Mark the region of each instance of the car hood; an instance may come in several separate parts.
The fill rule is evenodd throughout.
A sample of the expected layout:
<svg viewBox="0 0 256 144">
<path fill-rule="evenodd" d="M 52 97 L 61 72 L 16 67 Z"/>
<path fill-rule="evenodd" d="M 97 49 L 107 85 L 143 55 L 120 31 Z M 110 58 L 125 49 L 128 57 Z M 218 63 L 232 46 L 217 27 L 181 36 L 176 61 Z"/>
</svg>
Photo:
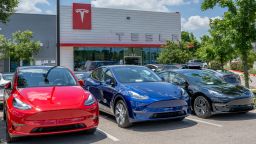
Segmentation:
<svg viewBox="0 0 256 144">
<path fill-rule="evenodd" d="M 225 84 L 221 85 L 211 85 L 205 86 L 209 89 L 223 94 L 230 96 L 238 97 L 241 96 L 250 96 L 250 91 L 244 87 L 243 86 L 235 85 L 228 84 Z"/>
<path fill-rule="evenodd" d="M 148 82 L 146 83 L 133 83 L 125 84 L 124 86 L 128 88 L 128 89 L 141 95 L 143 95 L 147 96 L 152 99 L 157 100 L 168 100 L 181 99 L 181 89 L 176 86 L 169 83 L 163 82 Z"/>
<path fill-rule="evenodd" d="M 50 87 L 30 88 L 20 88 L 19 87 L 18 92 L 22 99 L 21 100 L 30 104 L 31 106 L 41 110 L 49 110 L 66 109 L 70 109 L 80 107 L 88 97 L 90 93 L 85 92 L 80 86 L 64 86 L 62 87 Z"/>
</svg>

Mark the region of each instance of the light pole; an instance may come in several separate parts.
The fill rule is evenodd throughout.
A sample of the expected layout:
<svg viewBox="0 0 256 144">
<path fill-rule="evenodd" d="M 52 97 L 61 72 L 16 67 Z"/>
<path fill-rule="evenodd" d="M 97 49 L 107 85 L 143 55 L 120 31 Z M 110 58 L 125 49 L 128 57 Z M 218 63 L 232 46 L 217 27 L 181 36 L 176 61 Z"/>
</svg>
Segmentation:
<svg viewBox="0 0 256 144">
<path fill-rule="evenodd" d="M 57 0 L 57 52 L 56 50 L 57 54 L 57 65 L 60 66 L 60 0 Z"/>
</svg>

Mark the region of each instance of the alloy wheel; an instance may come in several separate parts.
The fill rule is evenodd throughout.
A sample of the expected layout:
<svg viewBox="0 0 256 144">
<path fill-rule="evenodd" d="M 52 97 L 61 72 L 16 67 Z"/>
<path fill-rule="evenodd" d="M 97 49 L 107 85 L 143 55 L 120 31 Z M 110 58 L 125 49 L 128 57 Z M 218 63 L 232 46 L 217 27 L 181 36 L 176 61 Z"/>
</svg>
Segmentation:
<svg viewBox="0 0 256 144">
<path fill-rule="evenodd" d="M 123 104 L 122 103 L 118 103 L 116 106 L 115 110 L 116 120 L 119 125 L 123 125 L 125 122 L 126 114 L 126 110 Z"/>
<path fill-rule="evenodd" d="M 194 102 L 194 111 L 197 116 L 203 118 L 207 118 L 211 116 L 211 112 L 210 105 L 207 99 L 202 96 L 200 96 L 196 98 Z"/>
</svg>

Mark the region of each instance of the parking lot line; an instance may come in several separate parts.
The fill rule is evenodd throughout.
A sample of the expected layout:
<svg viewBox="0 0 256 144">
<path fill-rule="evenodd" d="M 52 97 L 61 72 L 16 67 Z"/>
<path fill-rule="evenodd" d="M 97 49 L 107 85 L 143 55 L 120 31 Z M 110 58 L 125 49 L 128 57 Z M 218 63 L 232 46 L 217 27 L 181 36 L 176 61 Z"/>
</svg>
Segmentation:
<svg viewBox="0 0 256 144">
<path fill-rule="evenodd" d="M 197 122 L 210 125 L 218 127 L 221 127 L 219 128 L 224 127 L 222 125 L 209 122 L 201 120 L 190 118 L 186 118 L 186 119 Z"/>
<path fill-rule="evenodd" d="M 104 131 L 98 128 L 98 131 L 103 134 L 104 134 L 110 139 L 115 142 L 120 141 L 119 139 Z"/>
</svg>

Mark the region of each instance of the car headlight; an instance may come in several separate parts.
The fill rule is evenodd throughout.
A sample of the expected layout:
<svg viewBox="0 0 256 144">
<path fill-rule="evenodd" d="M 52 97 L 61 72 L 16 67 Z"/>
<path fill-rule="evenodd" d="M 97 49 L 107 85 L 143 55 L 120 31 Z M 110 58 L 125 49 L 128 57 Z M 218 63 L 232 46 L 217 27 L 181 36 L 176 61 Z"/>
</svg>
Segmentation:
<svg viewBox="0 0 256 144">
<path fill-rule="evenodd" d="M 31 109 L 31 106 L 23 102 L 17 98 L 14 98 L 13 101 L 13 106 L 18 109 L 23 110 L 27 110 Z"/>
<path fill-rule="evenodd" d="M 141 100 L 145 100 L 149 98 L 148 96 L 144 96 L 132 91 L 129 91 L 129 95 L 130 94 L 132 98 Z"/>
<path fill-rule="evenodd" d="M 209 92 L 212 96 L 217 97 L 226 97 L 224 95 L 218 92 L 211 90 L 209 90 Z"/>
<path fill-rule="evenodd" d="M 95 103 L 96 101 L 92 94 L 90 94 L 88 98 L 85 102 L 84 104 L 85 106 L 89 106 Z"/>
</svg>

